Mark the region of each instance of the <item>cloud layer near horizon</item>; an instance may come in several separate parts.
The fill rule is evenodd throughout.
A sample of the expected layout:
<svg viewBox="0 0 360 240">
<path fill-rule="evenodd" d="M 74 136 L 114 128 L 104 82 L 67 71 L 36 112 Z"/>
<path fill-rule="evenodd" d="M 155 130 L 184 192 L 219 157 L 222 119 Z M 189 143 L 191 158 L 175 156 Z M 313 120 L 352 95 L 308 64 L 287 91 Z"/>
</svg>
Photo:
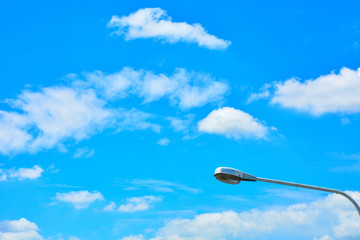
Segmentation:
<svg viewBox="0 0 360 240">
<path fill-rule="evenodd" d="M 360 236 L 360 224 L 358 220 L 359 217 L 353 205 L 341 195 L 331 194 L 324 198 L 319 200 L 304 204 L 300 204 L 263 210 L 258 210 L 254 209 L 249 211 L 237 213 L 233 211 L 228 211 L 216 213 L 208 213 L 197 215 L 191 219 L 176 219 L 168 222 L 159 230 L 154 238 L 149 238 L 149 240 L 200 240 L 237 239 L 241 238 L 252 239 L 267 238 L 283 236 L 301 236 L 305 239 L 322 239 L 333 240 L 337 239 L 350 240 Z M 146 239 L 142 234 L 128 236 L 121 240 L 144 240 Z M 358 202 L 360 202 L 360 192 L 347 192 Z"/>
<path fill-rule="evenodd" d="M 185 22 L 173 22 L 172 20 L 162 8 L 143 8 L 127 16 L 121 16 L 121 17 L 114 15 L 108 24 L 108 27 L 117 27 L 118 29 L 114 33 L 118 35 L 124 35 L 126 40 L 130 40 L 140 38 L 151 38 L 160 39 L 170 43 L 175 43 L 180 41 L 192 43 L 196 43 L 201 47 L 212 49 L 225 49 L 232 43 L 230 42 L 219 38 L 213 35 L 208 34 L 206 30 L 199 24 L 189 24 Z"/>
</svg>

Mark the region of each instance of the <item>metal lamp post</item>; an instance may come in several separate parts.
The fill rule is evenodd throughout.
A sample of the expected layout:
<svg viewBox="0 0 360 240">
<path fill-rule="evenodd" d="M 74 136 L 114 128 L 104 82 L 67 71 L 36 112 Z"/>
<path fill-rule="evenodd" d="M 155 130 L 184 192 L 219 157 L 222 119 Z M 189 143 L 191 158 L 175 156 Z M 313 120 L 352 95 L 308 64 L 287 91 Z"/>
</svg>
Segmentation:
<svg viewBox="0 0 360 240">
<path fill-rule="evenodd" d="M 360 217 L 360 208 L 353 198 L 352 198 L 347 194 L 343 192 L 338 190 L 320 187 L 289 182 L 282 181 L 256 177 L 252 175 L 245 173 L 233 168 L 223 167 L 218 167 L 215 171 L 214 175 L 216 179 L 225 183 L 232 184 L 237 184 L 241 182 L 239 181 L 251 181 L 253 182 L 258 181 L 278 184 L 298 187 L 310 189 L 317 190 L 339 194 L 345 197 L 352 202 L 352 203 L 355 207 Z"/>
</svg>

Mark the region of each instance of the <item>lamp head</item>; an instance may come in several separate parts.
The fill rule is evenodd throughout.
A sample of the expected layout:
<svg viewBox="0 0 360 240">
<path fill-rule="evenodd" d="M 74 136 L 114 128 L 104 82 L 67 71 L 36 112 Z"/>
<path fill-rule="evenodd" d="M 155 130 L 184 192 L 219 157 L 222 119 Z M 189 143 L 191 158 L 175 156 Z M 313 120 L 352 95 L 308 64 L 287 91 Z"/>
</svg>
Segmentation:
<svg viewBox="0 0 360 240">
<path fill-rule="evenodd" d="M 245 173 L 233 168 L 223 167 L 218 167 L 215 171 L 214 175 L 216 179 L 222 182 L 230 184 L 237 184 L 241 182 L 239 181 L 256 181 L 257 179 L 255 176 Z"/>
</svg>

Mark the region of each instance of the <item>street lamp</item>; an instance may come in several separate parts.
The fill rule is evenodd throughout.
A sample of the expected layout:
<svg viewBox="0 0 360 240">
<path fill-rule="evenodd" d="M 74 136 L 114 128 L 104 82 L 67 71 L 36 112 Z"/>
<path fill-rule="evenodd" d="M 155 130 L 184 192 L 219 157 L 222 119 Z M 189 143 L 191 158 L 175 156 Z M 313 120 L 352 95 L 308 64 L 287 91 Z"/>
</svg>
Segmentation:
<svg viewBox="0 0 360 240">
<path fill-rule="evenodd" d="M 233 168 L 223 167 L 218 167 L 215 171 L 214 175 L 216 179 L 225 183 L 232 184 L 239 184 L 241 180 L 242 181 L 249 181 L 254 182 L 258 181 L 272 183 L 285 185 L 298 187 L 310 189 L 317 190 L 339 194 L 345 197 L 352 202 L 356 209 L 360 217 L 360 208 L 353 198 L 352 198 L 347 194 L 343 192 L 338 190 L 320 187 L 289 182 L 282 181 L 256 177 L 252 175 L 245 173 Z"/>
</svg>

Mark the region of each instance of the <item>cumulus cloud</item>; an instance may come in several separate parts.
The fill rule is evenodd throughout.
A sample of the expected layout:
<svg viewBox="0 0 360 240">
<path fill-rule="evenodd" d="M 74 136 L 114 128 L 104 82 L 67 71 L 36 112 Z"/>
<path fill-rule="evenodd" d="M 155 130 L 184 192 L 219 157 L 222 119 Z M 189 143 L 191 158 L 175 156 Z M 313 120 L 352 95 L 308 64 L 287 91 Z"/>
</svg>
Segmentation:
<svg viewBox="0 0 360 240">
<path fill-rule="evenodd" d="M 162 8 L 143 8 L 127 16 L 123 16 L 121 17 L 114 15 L 108 24 L 108 27 L 114 27 L 119 29 L 113 33 L 119 35 L 124 35 L 126 40 L 130 40 L 140 38 L 153 38 L 163 40 L 170 43 L 175 43 L 181 41 L 191 43 L 196 43 L 201 47 L 212 49 L 225 49 L 232 43 L 230 42 L 219 38 L 213 35 L 208 34 L 206 30 L 199 24 L 189 24 L 185 22 L 173 22 L 172 20 Z"/>
<path fill-rule="evenodd" d="M 148 196 L 137 197 L 127 198 L 126 201 L 127 203 L 124 204 L 119 206 L 117 210 L 117 211 L 122 212 L 132 212 L 148 210 L 150 208 L 152 203 L 157 202 L 162 200 L 162 198 L 160 197 L 150 195 Z"/>
<path fill-rule="evenodd" d="M 265 126 L 258 120 L 247 113 L 240 110 L 229 107 L 225 107 L 213 111 L 205 118 L 198 122 L 198 129 L 202 132 L 220 134 L 237 139 L 244 138 L 261 139 L 261 138 L 265 139 L 269 131 L 269 129 Z"/>
<path fill-rule="evenodd" d="M 297 204 L 285 207 L 279 207 L 262 210 L 258 210 L 254 209 L 249 211 L 237 213 L 233 211 L 228 211 L 216 213 L 208 213 L 197 215 L 191 219 L 175 219 L 165 224 L 165 226 L 158 230 L 157 235 L 149 240 L 198 240 L 239 239 L 279 238 L 284 237 L 285 240 L 290 235 L 295 239 L 319 239 L 323 240 L 338 239 L 347 240 L 358 239 L 360 236 L 360 226 L 359 217 L 353 205 L 341 195 L 331 194 L 325 198 L 305 204 Z M 346 192 L 359 202 L 360 202 L 360 192 Z"/>
<path fill-rule="evenodd" d="M 0 240 L 43 240 L 42 236 L 38 234 L 38 228 L 36 224 L 31 222 L 24 218 L 22 218 L 18 220 L 8 220 L 0 221 Z"/>
<path fill-rule="evenodd" d="M 45 171 L 38 165 L 36 165 L 31 168 L 20 168 L 16 170 L 17 169 L 0 169 L 0 181 L 15 180 L 19 180 L 19 181 L 28 179 L 31 180 L 35 179 L 40 178 L 43 171 Z"/>
<path fill-rule="evenodd" d="M 91 192 L 87 191 L 70 191 L 72 192 L 64 193 L 56 193 L 56 195 L 54 199 L 60 202 L 70 203 L 71 204 L 77 209 L 87 208 L 90 204 L 96 201 L 100 201 L 105 200 L 103 196 L 100 192 L 96 191 Z"/>
<path fill-rule="evenodd" d="M 283 107 L 305 112 L 317 116 L 328 113 L 355 113 L 360 111 L 360 69 L 354 70 L 345 67 L 340 70 L 339 74 L 333 73 L 319 77 L 313 80 L 312 79 L 302 82 L 294 78 L 291 79 L 284 82 L 279 82 L 274 85 L 275 88 L 274 95 L 271 100 L 271 104 L 278 104 Z"/>
</svg>

